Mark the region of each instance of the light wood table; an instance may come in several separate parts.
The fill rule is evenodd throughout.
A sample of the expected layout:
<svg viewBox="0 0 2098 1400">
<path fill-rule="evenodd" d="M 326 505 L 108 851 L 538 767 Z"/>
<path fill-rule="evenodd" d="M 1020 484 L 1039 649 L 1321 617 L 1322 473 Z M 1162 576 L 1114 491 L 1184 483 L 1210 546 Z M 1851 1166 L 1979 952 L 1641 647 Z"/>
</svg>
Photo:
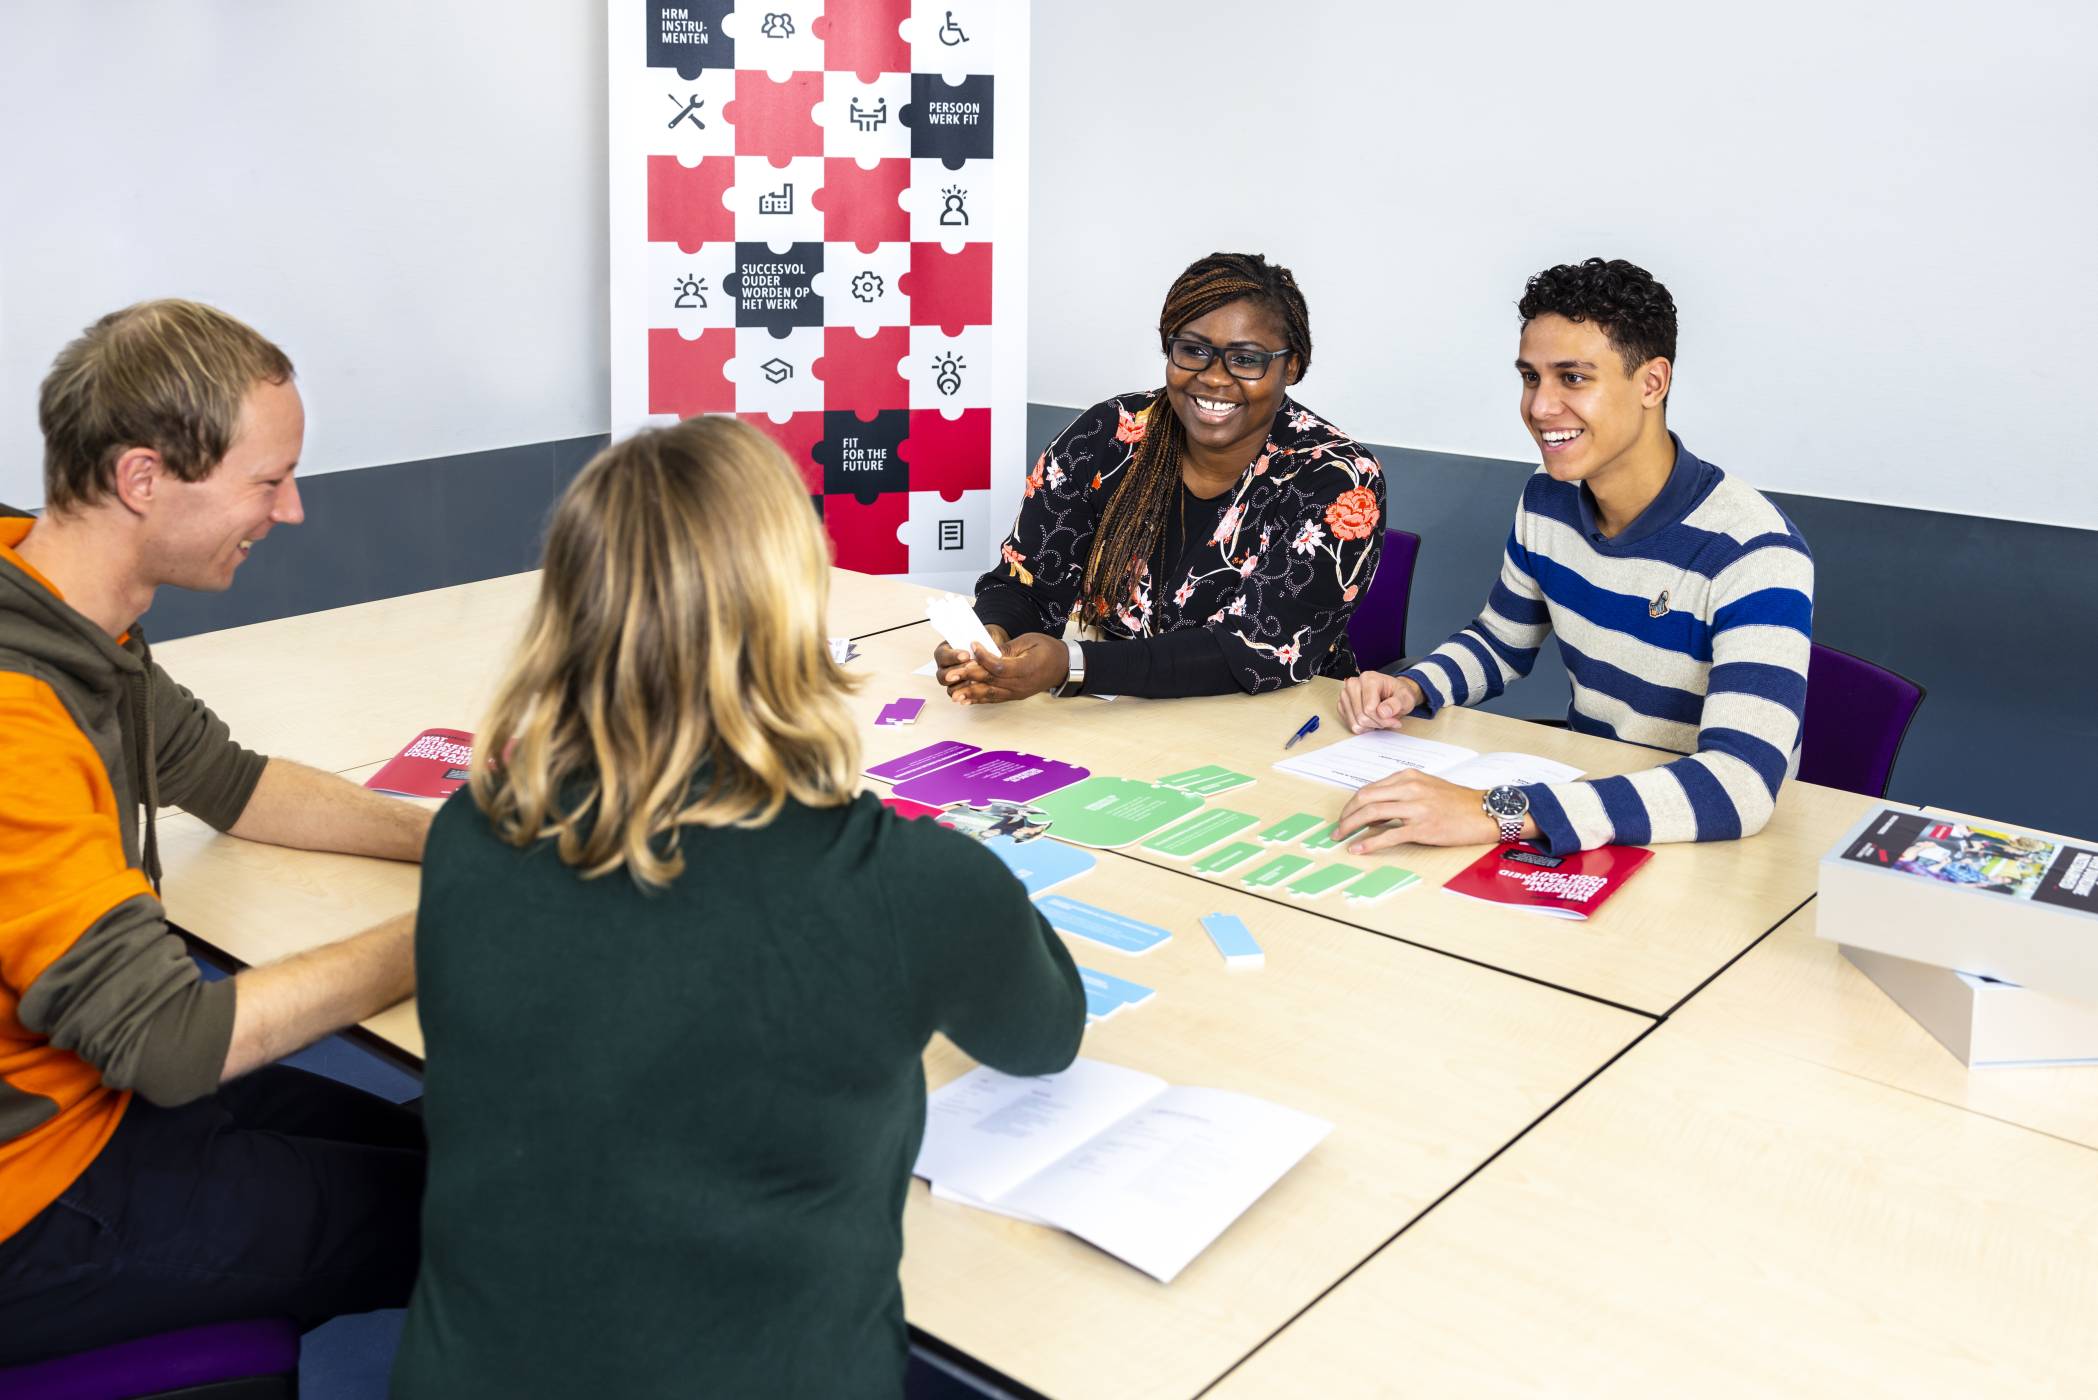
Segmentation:
<svg viewBox="0 0 2098 1400">
<path fill-rule="evenodd" d="M 2024 1395 L 2098 1393 L 2098 1100 L 2098 1070 L 1966 1070 L 1824 941 L 1797 915 L 1230 1377 L 1218 1396 L 1631 1394 Z"/>
<path fill-rule="evenodd" d="M 1767 937 L 1673 1019 L 1670 1026 L 1710 1042 L 1754 1046 L 2098 1149 L 2098 1066 L 2074 1066 L 1969 1069 L 1843 956 L 1837 943 L 1818 936 L 1818 905 L 1810 904 Z"/>
<path fill-rule="evenodd" d="M 1134 911 L 1175 931 L 1171 942 L 1138 959 L 1067 939 L 1079 962 L 1143 982 L 1156 997 L 1088 1030 L 1083 1053 L 1184 1083 L 1232 1088 L 1328 1118 L 1336 1130 L 1168 1288 L 1064 1234 L 933 1199 L 915 1182 L 906 1207 L 904 1285 L 911 1324 L 989 1367 L 1047 1394 L 1062 1396 L 1191 1396 L 1215 1380 L 1652 1024 L 1645 1018 L 1387 939 L 1105 852 L 1094 870 L 1058 888 L 1078 898 Z M 419 869 L 397 863 L 287 851 L 216 835 L 192 818 L 174 817 L 162 829 L 169 916 L 239 962 L 261 961 L 342 936 L 414 905 Z M 1240 914 L 1266 950 L 1260 972 L 1227 973 L 1196 921 L 1216 910 Z M 375 1017 L 364 1029 L 412 1059 L 423 1049 L 411 1004 Z M 969 1061 L 942 1039 L 927 1053 L 927 1080 L 935 1087 L 969 1068 Z"/>
<path fill-rule="evenodd" d="M 476 728 L 502 672 L 515 652 L 539 582 L 535 571 L 177 639 L 153 649 L 173 677 L 210 704 L 245 746 L 336 772 L 385 760 L 426 727 Z M 859 637 L 922 620 L 927 590 L 900 580 L 833 569 L 827 623 L 830 635 Z"/>
<path fill-rule="evenodd" d="M 1401 847 L 1369 857 L 1352 857 L 1339 847 L 1324 854 L 1325 861 L 1401 865 L 1421 875 L 1421 885 L 1364 911 L 1330 898 L 1319 905 L 1351 923 L 1653 1015 L 1665 1014 L 1809 898 L 1816 887 L 1818 859 L 1869 804 L 1862 796 L 1809 784 L 1787 783 L 1769 826 L 1746 841 L 1660 845 L 1654 859 L 1590 921 L 1560 921 L 1444 897 L 1439 886 L 1488 848 Z M 928 625 L 895 630 L 863 642 L 861 666 L 880 675 L 855 698 L 864 720 L 898 695 L 928 699 L 914 726 L 864 729 L 869 765 L 946 738 L 1086 764 L 1094 773 L 1150 779 L 1212 761 L 1255 777 L 1253 785 L 1210 799 L 1207 806 L 1256 814 L 1263 826 L 1299 811 L 1338 815 L 1349 793 L 1272 769 L 1285 741 L 1313 712 L 1322 715 L 1322 729 L 1292 754 L 1347 737 L 1338 713 L 1338 683 L 1322 679 L 1279 693 L 1156 701 L 1034 698 L 1013 704 L 961 706 L 949 702 L 935 679 L 908 673 L 929 658 L 937 639 Z M 1431 720 L 1409 722 L 1405 732 L 1482 751 L 1511 750 L 1560 759 L 1601 777 L 1667 762 L 1673 755 L 1472 710 L 1449 708 Z M 1186 871 L 1188 865 L 1131 846 L 1129 855 Z"/>
</svg>

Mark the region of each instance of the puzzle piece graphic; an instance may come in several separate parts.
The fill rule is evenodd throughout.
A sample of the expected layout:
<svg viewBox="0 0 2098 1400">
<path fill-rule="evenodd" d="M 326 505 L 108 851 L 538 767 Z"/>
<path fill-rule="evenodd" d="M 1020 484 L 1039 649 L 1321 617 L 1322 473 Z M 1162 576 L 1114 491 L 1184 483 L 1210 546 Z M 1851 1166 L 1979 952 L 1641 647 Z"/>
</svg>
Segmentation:
<svg viewBox="0 0 2098 1400">
<path fill-rule="evenodd" d="M 912 499 L 907 493 L 891 492 L 864 503 L 849 495 L 826 495 L 823 499 L 823 518 L 835 547 L 835 561 L 839 567 L 868 573 L 892 574 L 908 572 L 910 565 L 910 548 L 897 537 L 908 517 Z"/>
<path fill-rule="evenodd" d="M 830 242 L 825 244 L 824 271 L 817 279 L 817 289 L 824 299 L 827 324 L 872 330 L 884 326 L 907 326 L 911 318 L 911 300 L 900 285 L 910 271 L 911 245 L 903 242 L 882 243 L 865 250 L 850 242 Z"/>
<path fill-rule="evenodd" d="M 816 368 L 824 385 L 823 406 L 828 410 L 871 412 L 904 406 L 910 403 L 910 389 L 898 367 L 912 349 L 911 330 L 887 327 L 864 339 L 851 327 L 832 326 L 825 329 L 823 357 Z"/>
<path fill-rule="evenodd" d="M 910 382 L 910 405 L 912 409 L 954 410 L 991 407 L 992 386 L 991 361 L 992 335 L 990 327 L 973 327 L 949 337 L 936 327 L 914 326 L 909 331 L 910 352 L 905 373 Z"/>
<path fill-rule="evenodd" d="M 784 245 L 778 253 L 767 243 L 739 243 L 735 245 L 736 271 L 724 280 L 735 300 L 734 324 L 741 327 L 762 327 L 782 336 L 793 327 L 820 327 L 825 323 L 823 298 L 815 290 L 815 276 L 823 270 L 824 245 L 815 242 Z"/>
<path fill-rule="evenodd" d="M 696 252 L 703 244 L 714 241 L 733 242 L 736 236 L 736 218 L 723 202 L 735 179 L 736 165 L 732 160 L 716 157 L 704 159 L 695 167 L 686 167 L 672 156 L 649 156 L 647 167 L 648 207 L 648 239 L 652 242 L 671 242 L 688 252 Z"/>
<path fill-rule="evenodd" d="M 991 411 L 984 408 L 971 408 L 950 420 L 937 409 L 920 409 L 909 412 L 909 433 L 902 450 L 909 467 L 909 489 L 914 493 L 933 493 L 952 501 L 965 492 L 987 490 L 991 484 Z"/>
<path fill-rule="evenodd" d="M 826 416 L 820 412 L 791 413 L 783 422 L 776 422 L 764 413 L 740 412 L 735 415 L 739 420 L 760 430 L 777 443 L 799 472 L 805 488 L 819 503 L 824 485 L 824 469 L 814 456 L 814 450 L 823 438 Z"/>
<path fill-rule="evenodd" d="M 825 411 L 825 434 L 815 454 L 823 469 L 822 485 L 825 496 L 849 495 L 866 502 L 879 494 L 906 492 L 910 489 L 910 472 L 900 452 L 913 416 L 901 409 L 877 411 L 868 420 L 850 411 Z"/>
<path fill-rule="evenodd" d="M 649 382 L 648 411 L 652 414 L 672 414 L 681 419 L 704 413 L 733 411 L 737 405 L 736 389 L 724 372 L 736 346 L 733 331 L 715 329 L 702 331 L 696 339 L 686 340 L 674 329 L 649 329 Z"/>
<path fill-rule="evenodd" d="M 735 298 L 725 285 L 735 270 L 735 244 L 711 241 L 694 253 L 687 253 L 675 243 L 663 242 L 648 245 L 646 296 L 649 328 L 671 327 L 691 335 L 711 327 L 733 327 L 736 317 Z"/>
<path fill-rule="evenodd" d="M 735 7 L 733 0 L 684 0 L 680 3 L 666 3 L 662 0 L 646 0 L 648 67 L 675 69 L 684 79 L 696 79 L 703 70 L 711 68 L 733 68 L 736 60 L 734 40 L 723 31 L 722 22 Z"/>
<path fill-rule="evenodd" d="M 742 67 L 783 76 L 792 72 L 820 70 L 824 65 L 824 45 L 812 29 L 824 6 L 817 0 L 753 0 L 722 20 L 723 27 L 735 41 L 737 57 Z"/>
<path fill-rule="evenodd" d="M 938 160 L 912 159 L 911 183 L 900 198 L 909 212 L 910 239 L 914 242 L 939 244 L 949 251 L 958 251 L 970 241 L 982 241 L 993 222 L 993 161 L 966 161 L 951 169 Z"/>
<path fill-rule="evenodd" d="M 733 155 L 735 130 L 724 114 L 725 105 L 734 98 L 736 75 L 732 69 L 710 69 L 691 81 L 678 80 L 673 73 L 662 74 L 659 94 L 643 88 L 639 111 L 645 118 L 646 139 L 642 144 L 647 154 L 676 156 L 689 166 L 709 156 Z"/>
<path fill-rule="evenodd" d="M 860 245 L 907 241 L 911 236 L 911 219 L 898 199 L 911 186 L 912 163 L 902 159 L 879 161 L 872 170 L 861 168 L 854 159 L 827 158 L 824 163 L 824 183 L 816 201 L 823 213 L 825 242 L 851 242 Z"/>
<path fill-rule="evenodd" d="M 911 48 L 901 35 L 901 24 L 911 15 L 911 0 L 837 0 L 813 26 L 825 45 L 824 68 L 852 72 L 869 81 L 881 73 L 909 71 L 912 65 Z"/>
<path fill-rule="evenodd" d="M 948 334 L 959 334 L 964 327 L 992 324 L 992 244 L 970 243 L 952 254 L 933 244 L 915 242 L 910 245 L 910 270 L 901 284 L 909 299 L 911 324 L 939 327 Z"/>
<path fill-rule="evenodd" d="M 778 244 L 823 242 L 824 214 L 812 201 L 824 181 L 824 161 L 818 157 L 797 157 L 779 163 L 758 155 L 734 157 L 736 183 L 725 199 L 734 214 L 740 241 Z"/>
<path fill-rule="evenodd" d="M 912 100 L 909 73 L 887 73 L 865 82 L 852 73 L 827 72 L 823 75 L 824 96 L 811 113 L 826 133 L 827 155 L 870 162 L 881 159 L 907 159 L 910 154 L 910 133 L 902 118 L 903 109 Z"/>
<path fill-rule="evenodd" d="M 823 97 L 821 73 L 795 73 L 782 82 L 773 82 L 764 72 L 746 69 L 736 72 L 736 98 L 728 104 L 723 115 L 735 126 L 735 154 L 765 157 L 776 162 L 800 156 L 823 156 L 824 134 L 812 117 L 812 106 Z"/>
<path fill-rule="evenodd" d="M 762 327 L 740 327 L 735 331 L 736 355 L 723 371 L 736 386 L 735 410 L 783 415 L 818 411 L 825 407 L 825 390 L 813 367 L 824 352 L 824 332 L 817 328 L 795 328 L 779 336 Z"/>
<path fill-rule="evenodd" d="M 927 0 L 900 28 L 911 51 L 910 70 L 958 76 L 995 71 L 997 16 L 1002 0 Z"/>
<path fill-rule="evenodd" d="M 965 160 L 988 159 L 993 155 L 994 81 L 989 75 L 974 75 L 950 85 L 940 74 L 919 72 L 912 75 L 912 101 L 905 114 L 906 123 L 912 128 L 912 158 L 938 159 L 955 169 Z"/>
<path fill-rule="evenodd" d="M 989 563 L 995 538 L 990 531 L 993 492 L 987 490 L 964 492 L 958 500 L 948 501 L 936 493 L 912 492 L 902 499 L 909 501 L 906 523 L 896 532 L 908 555 L 908 569 L 912 574 L 963 573 L 963 586 Z"/>
</svg>

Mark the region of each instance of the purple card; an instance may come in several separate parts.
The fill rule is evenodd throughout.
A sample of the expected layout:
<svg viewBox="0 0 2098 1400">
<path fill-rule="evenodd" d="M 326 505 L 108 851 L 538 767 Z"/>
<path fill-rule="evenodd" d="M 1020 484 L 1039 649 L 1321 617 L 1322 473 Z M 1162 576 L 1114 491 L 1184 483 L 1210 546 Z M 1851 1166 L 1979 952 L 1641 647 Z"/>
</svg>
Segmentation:
<svg viewBox="0 0 2098 1400">
<path fill-rule="evenodd" d="M 1088 768 L 1009 750 L 985 751 L 897 783 L 892 795 L 941 807 L 953 802 L 985 803 L 995 801 L 1025 803 L 1088 777 Z M 882 777 L 877 768 L 869 772 Z"/>
<path fill-rule="evenodd" d="M 878 725 L 901 725 L 913 723 L 927 703 L 923 698 L 898 698 L 884 707 L 873 722 Z"/>
<path fill-rule="evenodd" d="M 868 769 L 869 776 L 900 783 L 933 771 L 980 751 L 978 746 L 958 741 L 942 741 Z"/>
</svg>

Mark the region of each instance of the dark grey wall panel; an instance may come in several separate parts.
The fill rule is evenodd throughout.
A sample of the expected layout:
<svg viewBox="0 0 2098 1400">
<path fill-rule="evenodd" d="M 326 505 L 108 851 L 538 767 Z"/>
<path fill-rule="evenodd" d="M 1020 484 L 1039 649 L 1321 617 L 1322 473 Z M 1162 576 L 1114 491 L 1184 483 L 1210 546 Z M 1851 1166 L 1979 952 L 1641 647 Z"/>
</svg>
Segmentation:
<svg viewBox="0 0 2098 1400">
<path fill-rule="evenodd" d="M 240 568 L 233 588 L 217 595 L 162 588 L 145 620 L 147 634 L 158 641 L 517 572 L 538 564 L 542 524 L 556 490 L 605 439 L 590 437 L 318 475 L 300 482 L 306 520 L 300 527 L 276 527 Z"/>
<path fill-rule="evenodd" d="M 2098 630 L 2091 598 L 2098 583 L 2098 532 L 1772 493 L 1809 542 L 1816 560 L 1815 638 L 1894 669 L 1925 686 L 1929 694 L 1907 738 L 1889 788 L 1892 797 L 2098 839 Z M 1375 446 L 1386 468 L 1389 523 L 1424 537 L 1409 611 L 1408 646 L 1423 652 L 1472 619 L 1494 580 L 1516 500 L 1531 464 Z M 1570 692 L 1554 654 L 1491 708 L 1528 717 L 1563 716 Z M 1029 438 L 1037 449 L 1071 420 L 1073 410 L 1037 405 L 1030 407 Z"/>
<path fill-rule="evenodd" d="M 1774 497 L 1806 534 L 1817 561 L 1816 638 L 1888 665 L 1930 690 L 1894 773 L 1892 796 L 2098 839 L 2098 629 L 2092 626 L 2090 596 L 2098 575 L 2098 532 L 1795 496 Z M 514 572 L 536 565 L 544 519 L 554 497 L 607 439 L 594 436 L 447 458 L 326 474 L 303 483 L 308 523 L 272 533 L 224 595 L 163 590 L 146 622 L 151 636 L 164 639 Z M 1378 446 L 1386 465 L 1390 522 L 1424 537 L 1408 622 L 1409 643 L 1423 652 L 1471 619 L 1490 588 L 1528 464 Z M 1493 707 L 1530 718 L 1563 716 L 1569 691 L 1555 654 Z M 1070 409 L 1031 404 L 1028 441 L 1037 450 L 1074 416 Z"/>
</svg>

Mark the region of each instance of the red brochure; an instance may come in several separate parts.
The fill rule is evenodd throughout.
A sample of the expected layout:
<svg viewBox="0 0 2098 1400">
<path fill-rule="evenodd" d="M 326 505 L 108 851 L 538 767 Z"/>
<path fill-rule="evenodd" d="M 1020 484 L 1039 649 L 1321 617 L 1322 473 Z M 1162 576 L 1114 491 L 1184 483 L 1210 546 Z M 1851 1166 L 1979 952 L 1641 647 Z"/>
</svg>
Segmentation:
<svg viewBox="0 0 2098 1400">
<path fill-rule="evenodd" d="M 1443 888 L 1449 893 L 1515 909 L 1559 918 L 1586 919 L 1652 856 L 1650 848 L 1612 845 L 1562 856 L 1547 855 L 1521 843 L 1500 845 L 1452 877 Z"/>
<path fill-rule="evenodd" d="M 472 753 L 473 734 L 446 729 L 430 729 L 423 731 L 365 783 L 366 788 L 399 796 L 430 798 L 447 798 L 468 779 Z"/>
</svg>

